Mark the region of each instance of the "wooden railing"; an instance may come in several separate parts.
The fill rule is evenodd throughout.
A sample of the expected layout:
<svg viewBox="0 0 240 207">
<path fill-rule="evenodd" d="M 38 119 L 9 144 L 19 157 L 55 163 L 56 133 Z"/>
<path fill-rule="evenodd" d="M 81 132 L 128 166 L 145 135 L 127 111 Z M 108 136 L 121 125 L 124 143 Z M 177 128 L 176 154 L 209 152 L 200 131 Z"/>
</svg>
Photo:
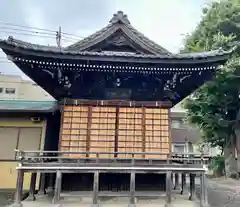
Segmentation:
<svg viewBox="0 0 240 207">
<path fill-rule="evenodd" d="M 112 173 L 130 173 L 130 190 L 129 194 L 130 198 L 129 203 L 131 206 L 135 206 L 135 179 L 136 173 L 147 173 L 151 172 L 156 173 L 162 173 L 166 174 L 166 204 L 170 204 L 172 200 L 172 175 L 175 174 L 175 183 L 180 174 L 181 175 L 182 185 L 182 192 L 186 183 L 186 174 L 190 174 L 190 195 L 189 199 L 193 199 L 195 196 L 195 178 L 198 173 L 201 179 L 201 198 L 200 203 L 203 207 L 207 202 L 207 197 L 205 173 L 206 170 L 205 165 L 209 160 L 209 156 L 205 154 L 183 153 L 148 153 L 134 152 L 128 153 L 120 152 L 116 153 L 112 152 L 105 153 L 101 152 L 71 152 L 49 151 L 26 151 L 16 150 L 17 158 L 19 164 L 17 168 L 18 172 L 17 189 L 15 200 L 15 204 L 21 204 L 21 200 L 24 172 L 32 172 L 32 176 L 29 195 L 34 197 L 35 185 L 34 185 L 37 172 L 46 173 L 56 173 L 56 177 L 54 195 L 54 203 L 58 203 L 60 200 L 62 176 L 63 173 L 83 173 L 89 172 L 94 174 L 92 200 L 93 206 L 98 206 L 99 192 L 99 174 L 103 172 Z M 113 156 L 110 158 L 99 158 L 103 154 L 122 154 L 131 155 L 130 158 L 120 158 Z M 166 159 L 161 157 L 152 159 L 146 158 L 136 158 L 136 155 L 166 155 Z M 68 154 L 74 154 L 97 155 L 93 158 L 89 157 L 85 158 L 70 158 Z"/>
<path fill-rule="evenodd" d="M 153 152 L 73 152 L 51 151 L 26 151 L 16 150 L 16 159 L 23 164 L 38 163 L 47 163 L 51 162 L 51 164 L 56 163 L 63 163 L 67 164 L 76 163 L 87 163 L 108 164 L 113 163 L 122 164 L 145 165 L 150 164 L 148 165 L 159 164 L 171 164 L 175 163 L 182 164 L 208 164 L 210 159 L 209 155 L 205 154 L 187 153 L 175 153 Z M 115 156 L 111 156 L 102 158 L 101 155 L 125 155 L 129 157 L 124 158 Z M 68 155 L 86 155 L 86 158 L 77 158 L 71 157 Z M 153 155 L 157 158 L 145 158 L 141 155 Z M 159 158 L 156 157 L 159 155 Z"/>
</svg>

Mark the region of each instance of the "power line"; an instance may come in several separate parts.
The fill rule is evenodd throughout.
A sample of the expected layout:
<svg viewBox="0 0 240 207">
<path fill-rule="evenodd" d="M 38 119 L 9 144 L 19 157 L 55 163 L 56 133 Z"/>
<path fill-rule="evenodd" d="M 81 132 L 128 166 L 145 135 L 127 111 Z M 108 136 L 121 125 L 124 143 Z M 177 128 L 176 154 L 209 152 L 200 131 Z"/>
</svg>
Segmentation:
<svg viewBox="0 0 240 207">
<path fill-rule="evenodd" d="M 47 38 L 56 39 L 55 37 L 49 36 L 40 35 L 28 33 L 26 33 L 11 31 L 12 32 L 0 30 L 0 33 L 3 33 L 10 34 L 8 33 L 21 35 L 30 36 L 34 36 Z"/>
<path fill-rule="evenodd" d="M 52 33 L 47 32 L 43 32 L 30 30 L 16 28 L 6 27 L 0 27 L 0 30 L 6 30 L 15 31 L 26 32 L 40 34 L 53 35 L 51 36 L 57 35 Z"/>
<path fill-rule="evenodd" d="M 56 39 L 56 37 L 52 36 L 43 35 L 39 34 L 35 34 L 23 32 L 7 31 L 1 30 L 0 28 L 0 33 L 8 34 L 11 33 L 9 34 L 14 34 L 26 36 L 32 36 L 36 37 L 45 38 Z M 64 41 L 69 42 L 75 42 L 77 41 L 71 38 L 65 37 L 61 39 Z"/>
<path fill-rule="evenodd" d="M 8 23 L 0 21 L 0 24 L 14 27 L 27 28 L 25 29 L 37 30 L 46 32 L 51 33 L 55 33 L 55 35 L 57 31 L 52 30 L 48 29 L 41 28 L 29 26 L 22 25 L 10 23 Z M 76 35 L 64 32 L 61 33 L 64 34 L 68 36 L 71 36 L 79 39 L 80 38 L 85 38 L 81 36 L 76 36 Z"/>
</svg>

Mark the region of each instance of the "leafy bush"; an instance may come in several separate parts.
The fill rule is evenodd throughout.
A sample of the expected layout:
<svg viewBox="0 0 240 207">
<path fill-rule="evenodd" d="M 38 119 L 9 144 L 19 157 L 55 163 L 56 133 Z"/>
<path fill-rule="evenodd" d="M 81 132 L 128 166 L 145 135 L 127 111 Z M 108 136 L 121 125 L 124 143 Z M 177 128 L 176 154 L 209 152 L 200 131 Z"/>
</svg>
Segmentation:
<svg viewBox="0 0 240 207">
<path fill-rule="evenodd" d="M 225 161 L 223 156 L 219 155 L 214 157 L 213 157 L 209 166 L 209 170 L 210 168 L 213 172 L 214 176 L 219 177 L 224 175 L 225 173 Z"/>
</svg>

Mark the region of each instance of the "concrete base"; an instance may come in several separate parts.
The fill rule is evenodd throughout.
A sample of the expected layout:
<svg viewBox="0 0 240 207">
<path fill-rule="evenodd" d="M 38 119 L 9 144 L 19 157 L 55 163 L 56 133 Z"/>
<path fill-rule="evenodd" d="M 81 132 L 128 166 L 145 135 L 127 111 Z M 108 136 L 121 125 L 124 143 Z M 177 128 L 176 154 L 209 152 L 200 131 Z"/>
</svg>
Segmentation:
<svg viewBox="0 0 240 207">
<path fill-rule="evenodd" d="M 30 195 L 24 200 L 29 201 L 35 201 L 36 199 L 35 195 Z"/>
<path fill-rule="evenodd" d="M 174 204 L 169 204 L 165 203 L 164 206 L 165 207 L 172 207 L 173 205 Z"/>
<path fill-rule="evenodd" d="M 46 195 L 46 191 L 38 191 L 38 193 L 36 194 L 43 196 L 41 195 Z"/>
<path fill-rule="evenodd" d="M 92 204 L 91 207 L 100 207 L 100 205 L 98 204 Z"/>
<path fill-rule="evenodd" d="M 136 207 L 136 204 L 128 204 L 128 207 Z"/>
<path fill-rule="evenodd" d="M 200 207 L 210 207 L 210 205 L 208 204 L 200 204 Z"/>
<path fill-rule="evenodd" d="M 22 202 L 21 204 L 13 204 L 9 207 L 23 207 L 23 206 Z"/>
</svg>

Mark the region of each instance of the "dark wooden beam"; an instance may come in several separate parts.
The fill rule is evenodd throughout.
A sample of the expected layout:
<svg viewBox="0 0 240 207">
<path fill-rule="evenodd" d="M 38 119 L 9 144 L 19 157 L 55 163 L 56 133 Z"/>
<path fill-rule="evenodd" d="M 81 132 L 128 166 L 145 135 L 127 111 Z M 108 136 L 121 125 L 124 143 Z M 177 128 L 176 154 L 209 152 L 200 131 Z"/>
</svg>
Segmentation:
<svg viewBox="0 0 240 207">
<path fill-rule="evenodd" d="M 35 190 L 36 186 L 36 183 L 37 173 L 33 172 L 31 175 L 30 187 L 29 191 L 29 195 L 27 199 L 27 200 L 31 201 L 35 201 L 36 199 L 35 194 L 36 188 Z"/>
<path fill-rule="evenodd" d="M 167 171 L 166 174 L 166 200 L 165 207 L 169 207 L 171 205 L 172 201 L 172 183 L 171 176 L 172 172 L 171 171 Z"/>
<path fill-rule="evenodd" d="M 135 184 L 136 180 L 135 178 L 136 174 L 135 172 L 131 172 L 130 177 L 130 202 L 129 207 L 134 207 L 136 206 L 135 191 Z"/>
<path fill-rule="evenodd" d="M 192 201 L 196 200 L 196 187 L 195 182 L 196 174 L 190 173 L 190 193 L 189 200 L 193 200 Z"/>
<path fill-rule="evenodd" d="M 202 172 L 201 175 L 200 179 L 201 177 L 200 189 L 201 187 L 200 196 L 200 207 L 209 207 L 208 200 L 208 192 L 207 188 L 208 189 L 206 177 L 205 172 Z"/>
<path fill-rule="evenodd" d="M 20 169 L 18 169 L 17 174 L 17 182 L 16 191 L 15 195 L 14 204 L 12 204 L 12 207 L 21 207 L 23 206 L 21 201 L 22 201 L 23 186 L 24 176 L 24 171 Z"/>
<path fill-rule="evenodd" d="M 179 173 L 177 172 L 176 171 L 175 176 L 174 182 L 175 180 L 174 185 L 175 183 L 174 187 L 174 190 L 180 190 L 179 177 Z"/>
<path fill-rule="evenodd" d="M 99 193 L 99 172 L 97 171 L 95 172 L 94 173 L 93 188 L 93 192 L 92 196 L 93 194 L 92 201 L 92 207 L 99 207 L 99 200 L 98 202 L 99 195 L 98 197 Z"/>
<path fill-rule="evenodd" d="M 57 171 L 56 176 L 55 188 L 53 202 L 54 204 L 58 204 L 60 201 L 61 186 L 62 184 L 62 173 L 61 171 Z"/>
<path fill-rule="evenodd" d="M 40 178 L 40 187 L 38 193 L 38 195 L 45 195 L 46 193 L 46 189 L 45 191 L 46 185 L 46 173 L 41 173 Z"/>
</svg>

